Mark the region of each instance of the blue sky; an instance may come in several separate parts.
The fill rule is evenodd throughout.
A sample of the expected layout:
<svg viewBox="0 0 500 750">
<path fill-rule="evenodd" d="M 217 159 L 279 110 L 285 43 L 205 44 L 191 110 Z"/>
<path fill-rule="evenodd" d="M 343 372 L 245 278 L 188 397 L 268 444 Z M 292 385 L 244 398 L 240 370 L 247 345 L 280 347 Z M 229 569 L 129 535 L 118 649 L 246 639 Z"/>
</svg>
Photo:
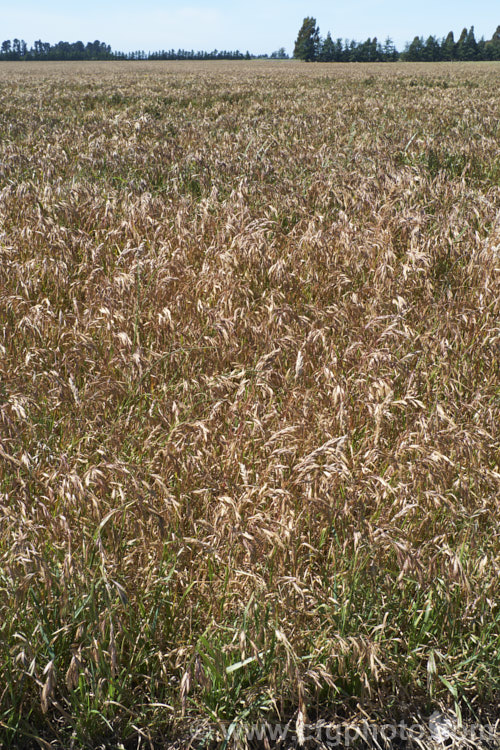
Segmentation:
<svg viewBox="0 0 500 750">
<path fill-rule="evenodd" d="M 500 5 L 498 0 L 419 0 L 412 2 L 397 0 L 311 0 L 254 0 L 247 2 L 224 0 L 141 0 L 68 0 L 0 0 L 0 39 L 24 38 L 30 46 L 36 38 L 51 42 L 101 39 L 117 50 L 186 48 L 203 49 L 236 49 L 270 53 L 283 45 L 291 54 L 296 35 L 304 17 L 310 15 L 316 18 L 323 37 L 329 29 L 333 36 L 361 40 L 375 35 L 382 41 L 389 35 L 400 48 L 415 35 L 444 35 L 451 29 L 458 35 L 463 27 L 474 25 L 477 37 L 490 38 L 500 21 Z"/>
</svg>

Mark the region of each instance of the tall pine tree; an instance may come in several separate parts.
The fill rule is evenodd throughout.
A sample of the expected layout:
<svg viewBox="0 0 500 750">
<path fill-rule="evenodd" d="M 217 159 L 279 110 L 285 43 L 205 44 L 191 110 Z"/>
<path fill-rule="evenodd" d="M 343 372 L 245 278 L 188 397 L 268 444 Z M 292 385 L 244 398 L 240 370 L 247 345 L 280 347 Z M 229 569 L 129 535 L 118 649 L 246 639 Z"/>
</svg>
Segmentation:
<svg viewBox="0 0 500 750">
<path fill-rule="evenodd" d="M 312 17 L 306 17 L 298 34 L 294 49 L 294 57 L 309 62 L 317 60 L 320 52 L 320 40 L 319 29 L 316 24 L 316 19 Z"/>
</svg>

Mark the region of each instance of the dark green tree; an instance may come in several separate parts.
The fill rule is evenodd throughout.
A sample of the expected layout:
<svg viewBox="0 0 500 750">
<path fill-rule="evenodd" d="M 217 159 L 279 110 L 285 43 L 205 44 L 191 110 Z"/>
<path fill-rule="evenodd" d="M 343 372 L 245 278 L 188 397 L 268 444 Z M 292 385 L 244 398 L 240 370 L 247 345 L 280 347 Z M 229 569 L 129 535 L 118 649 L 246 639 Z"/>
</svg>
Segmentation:
<svg viewBox="0 0 500 750">
<path fill-rule="evenodd" d="M 474 33 L 474 27 L 472 26 L 468 31 L 465 27 L 462 31 L 456 46 L 456 55 L 458 60 L 465 61 L 471 61 L 477 59 L 479 50 L 477 42 Z"/>
<path fill-rule="evenodd" d="M 319 60 L 323 62 L 331 62 L 335 61 L 336 57 L 336 48 L 335 44 L 332 39 L 330 31 L 329 30 L 326 37 L 322 42 L 319 56 Z"/>
<path fill-rule="evenodd" d="M 427 61 L 437 61 L 441 60 L 441 46 L 436 37 L 432 35 L 427 38 L 425 44 L 424 59 Z"/>
<path fill-rule="evenodd" d="M 405 51 L 404 55 L 404 59 L 408 61 L 421 61 L 425 59 L 425 46 L 423 38 L 416 36 L 410 44 Z"/>
<path fill-rule="evenodd" d="M 356 62 L 360 61 L 359 46 L 354 39 L 349 41 L 347 39 L 346 41 L 344 56 L 344 60 L 351 62 Z"/>
<path fill-rule="evenodd" d="M 462 59 L 470 61 L 477 59 L 478 53 L 478 46 L 477 42 L 475 38 L 474 30 L 474 26 L 471 26 L 465 38 L 462 48 Z"/>
<path fill-rule="evenodd" d="M 345 50 L 343 43 L 341 38 L 337 38 L 336 42 L 335 43 L 335 60 L 336 62 L 340 62 L 344 61 L 346 53 Z"/>
<path fill-rule="evenodd" d="M 450 31 L 447 36 L 443 41 L 441 47 L 441 55 L 443 60 L 447 61 L 451 61 L 455 59 L 456 55 L 456 48 L 453 31 Z"/>
<path fill-rule="evenodd" d="M 281 47 L 270 55 L 271 59 L 288 59 L 288 55 L 285 48 Z"/>
<path fill-rule="evenodd" d="M 373 62 L 379 62 L 383 60 L 383 52 L 382 45 L 378 41 L 377 37 L 375 37 L 371 40 L 372 41 L 368 40 L 369 44 L 368 50 L 369 54 L 369 60 Z"/>
<path fill-rule="evenodd" d="M 320 40 L 319 29 L 316 24 L 316 19 L 312 17 L 306 17 L 300 29 L 295 43 L 294 52 L 294 58 L 309 62 L 317 60 L 319 55 L 320 47 Z"/>
<path fill-rule="evenodd" d="M 485 55 L 487 59 L 492 60 L 500 60 L 500 24 L 496 30 L 491 39 L 485 43 Z"/>
<path fill-rule="evenodd" d="M 387 37 L 384 43 L 383 50 L 383 59 L 386 61 L 396 61 L 398 57 L 398 53 L 393 40 L 389 37 Z"/>
<path fill-rule="evenodd" d="M 464 60 L 464 46 L 467 36 L 467 29 L 464 27 L 456 44 L 456 56 L 458 60 Z"/>
<path fill-rule="evenodd" d="M 358 62 L 368 62 L 372 61 L 373 44 L 371 38 L 369 38 L 364 42 L 362 42 L 356 45 L 356 48 L 354 60 Z"/>
</svg>

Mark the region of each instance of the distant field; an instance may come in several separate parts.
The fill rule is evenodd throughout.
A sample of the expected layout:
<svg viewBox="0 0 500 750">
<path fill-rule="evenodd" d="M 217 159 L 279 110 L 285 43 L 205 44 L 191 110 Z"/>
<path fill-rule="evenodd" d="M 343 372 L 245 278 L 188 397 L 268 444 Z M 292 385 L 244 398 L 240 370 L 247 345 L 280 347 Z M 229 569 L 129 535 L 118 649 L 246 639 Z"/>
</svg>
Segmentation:
<svg viewBox="0 0 500 750">
<path fill-rule="evenodd" d="M 430 745 L 426 719 L 435 711 L 453 711 L 458 723 L 497 719 L 500 696 L 500 260 L 500 63 L 459 64 L 145 63 L 2 63 L 0 78 L 0 746 L 62 748 L 186 746 L 194 731 L 200 747 L 258 746 L 248 733 L 263 721 L 290 723 L 285 746 L 317 730 L 318 722 L 409 721 L 426 728 L 420 742 Z"/>
</svg>

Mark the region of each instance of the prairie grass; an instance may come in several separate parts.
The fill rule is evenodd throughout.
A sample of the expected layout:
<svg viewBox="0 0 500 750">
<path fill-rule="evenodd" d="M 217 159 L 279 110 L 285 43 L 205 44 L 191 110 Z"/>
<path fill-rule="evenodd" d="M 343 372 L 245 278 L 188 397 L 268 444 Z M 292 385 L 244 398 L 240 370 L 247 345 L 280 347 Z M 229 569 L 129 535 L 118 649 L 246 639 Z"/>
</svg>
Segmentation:
<svg viewBox="0 0 500 750">
<path fill-rule="evenodd" d="M 196 726 L 200 745 L 244 746 L 246 729 L 257 721 L 289 721 L 300 737 L 303 722 L 409 718 L 422 723 L 437 708 L 474 721 L 496 713 L 500 697 L 499 380 L 500 64 L 308 66 L 294 63 L 204 64 L 6 64 L 0 67 L 0 745 L 7 747 L 147 747 L 185 741 Z"/>
</svg>

